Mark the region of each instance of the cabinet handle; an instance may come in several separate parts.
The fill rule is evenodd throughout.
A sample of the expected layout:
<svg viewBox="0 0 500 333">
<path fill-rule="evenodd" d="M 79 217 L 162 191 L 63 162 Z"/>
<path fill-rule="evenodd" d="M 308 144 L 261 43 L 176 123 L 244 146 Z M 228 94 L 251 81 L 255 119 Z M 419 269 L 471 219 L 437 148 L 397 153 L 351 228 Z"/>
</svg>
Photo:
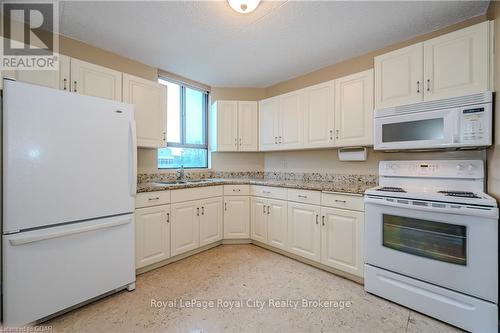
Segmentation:
<svg viewBox="0 0 500 333">
<path fill-rule="evenodd" d="M 430 79 L 427 79 L 427 91 L 430 92 Z"/>
<path fill-rule="evenodd" d="M 305 195 L 298 195 L 299 198 L 303 198 L 305 199 L 308 197 Z"/>
<path fill-rule="evenodd" d="M 240 189 L 233 189 L 233 192 L 239 192 L 242 190 Z"/>
<path fill-rule="evenodd" d="M 237 146 L 237 138 L 234 138 L 234 145 Z"/>
<path fill-rule="evenodd" d="M 319 217 L 317 213 L 316 216 L 316 224 L 319 224 Z"/>
<path fill-rule="evenodd" d="M 150 197 L 152 198 L 148 198 L 148 201 L 158 200 L 161 198 L 157 197 Z"/>
<path fill-rule="evenodd" d="M 74 87 L 73 91 L 76 92 L 77 92 L 77 81 L 74 81 Z"/>
<path fill-rule="evenodd" d="M 280 145 L 282 142 L 282 138 L 283 137 L 279 136 L 279 141 L 278 141 Z"/>
<path fill-rule="evenodd" d="M 166 132 L 163 132 L 163 141 L 166 141 Z"/>
<path fill-rule="evenodd" d="M 201 214 L 204 215 L 204 206 L 202 206 L 201 209 Z"/>
<path fill-rule="evenodd" d="M 337 141 L 339 138 L 339 134 L 340 130 L 338 128 L 336 131 L 336 137 Z"/>
<path fill-rule="evenodd" d="M 274 139 L 274 143 L 277 144 L 278 144 L 277 140 L 278 140 L 277 136 L 275 136 Z"/>
<path fill-rule="evenodd" d="M 325 216 L 322 216 L 322 225 L 325 226 Z"/>
<path fill-rule="evenodd" d="M 267 209 L 267 213 L 269 216 L 270 212 L 270 207 L 268 204 Z"/>
<path fill-rule="evenodd" d="M 224 210 L 227 211 L 227 202 L 225 202 L 224 205 Z"/>
<path fill-rule="evenodd" d="M 263 213 L 266 214 L 266 205 L 263 205 Z"/>
<path fill-rule="evenodd" d="M 333 130 L 331 129 L 329 130 L 330 136 L 330 140 L 333 140 Z"/>
<path fill-rule="evenodd" d="M 242 139 L 240 136 L 239 140 L 239 144 L 241 147 L 242 143 Z"/>
<path fill-rule="evenodd" d="M 346 200 L 342 200 L 336 199 L 333 201 L 340 203 L 346 203 Z"/>
<path fill-rule="evenodd" d="M 63 81 L 63 90 L 67 90 L 67 78 L 64 78 Z"/>
<path fill-rule="evenodd" d="M 170 213 L 167 213 L 167 223 L 171 222 L 170 221 Z"/>
<path fill-rule="evenodd" d="M 420 81 L 417 81 L 417 93 L 420 93 Z"/>
<path fill-rule="evenodd" d="M 197 211 L 197 216 L 200 216 L 200 209 L 198 206 Z"/>
<path fill-rule="evenodd" d="M 262 193 L 267 194 L 272 194 L 270 193 L 272 192 L 268 191 L 263 190 Z"/>
</svg>

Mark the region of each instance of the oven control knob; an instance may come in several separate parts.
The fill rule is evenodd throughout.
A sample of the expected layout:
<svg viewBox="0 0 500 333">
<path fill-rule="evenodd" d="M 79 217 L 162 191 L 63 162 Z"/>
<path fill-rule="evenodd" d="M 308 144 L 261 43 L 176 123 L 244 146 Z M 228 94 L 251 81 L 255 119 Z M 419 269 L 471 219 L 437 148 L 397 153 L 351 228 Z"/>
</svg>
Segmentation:
<svg viewBox="0 0 500 333">
<path fill-rule="evenodd" d="M 458 164 L 456 167 L 457 170 L 460 171 L 464 170 L 464 168 L 463 164 Z"/>
<path fill-rule="evenodd" d="M 467 171 L 473 171 L 474 167 L 474 165 L 473 164 L 469 164 L 467 169 L 469 170 Z"/>
</svg>

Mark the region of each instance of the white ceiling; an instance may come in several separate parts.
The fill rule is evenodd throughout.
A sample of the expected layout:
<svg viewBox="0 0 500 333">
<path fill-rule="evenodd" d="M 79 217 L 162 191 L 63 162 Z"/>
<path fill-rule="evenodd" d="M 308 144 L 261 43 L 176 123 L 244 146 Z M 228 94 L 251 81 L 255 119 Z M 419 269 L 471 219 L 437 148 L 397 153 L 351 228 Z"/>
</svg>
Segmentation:
<svg viewBox="0 0 500 333">
<path fill-rule="evenodd" d="M 65 35 L 142 62 L 212 86 L 241 87 L 265 87 L 418 35 L 485 13 L 488 6 L 488 1 L 372 1 L 364 2 L 342 1 L 264 1 L 252 14 L 242 15 L 232 11 L 226 1 L 182 1 L 74 2 L 61 2 L 60 9 L 61 17 L 60 32 Z"/>
</svg>

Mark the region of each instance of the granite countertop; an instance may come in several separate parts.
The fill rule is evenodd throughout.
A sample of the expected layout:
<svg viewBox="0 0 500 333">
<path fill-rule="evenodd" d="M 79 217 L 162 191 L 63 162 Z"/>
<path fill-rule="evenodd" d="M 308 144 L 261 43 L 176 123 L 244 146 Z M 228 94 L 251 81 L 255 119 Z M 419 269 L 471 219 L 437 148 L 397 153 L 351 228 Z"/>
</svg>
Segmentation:
<svg viewBox="0 0 500 333">
<path fill-rule="evenodd" d="M 223 185 L 244 184 L 270 186 L 298 189 L 326 191 L 362 195 L 366 189 L 375 186 L 372 184 L 367 184 L 363 182 L 349 181 L 311 181 L 289 180 L 246 179 L 241 178 L 213 178 L 205 180 L 192 182 L 169 184 L 164 184 L 157 182 L 139 182 L 137 189 L 138 193 L 159 191 L 190 188 Z"/>
</svg>

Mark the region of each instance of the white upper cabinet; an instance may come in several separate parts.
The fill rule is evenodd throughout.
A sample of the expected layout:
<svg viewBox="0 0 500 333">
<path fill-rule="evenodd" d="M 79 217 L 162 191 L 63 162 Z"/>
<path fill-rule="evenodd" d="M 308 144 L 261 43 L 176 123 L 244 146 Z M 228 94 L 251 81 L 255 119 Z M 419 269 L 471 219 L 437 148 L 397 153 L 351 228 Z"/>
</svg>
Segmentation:
<svg viewBox="0 0 500 333">
<path fill-rule="evenodd" d="M 303 147 L 303 130 L 304 124 L 303 119 L 304 97 L 304 90 L 290 93 L 280 96 L 280 105 L 278 143 L 281 149 L 297 149 Z"/>
<path fill-rule="evenodd" d="M 373 144 L 373 69 L 365 71 L 335 80 L 335 142 L 336 146 L 346 147 L 351 146 L 364 146 Z"/>
<path fill-rule="evenodd" d="M 423 78 L 423 43 L 410 46 L 400 49 L 375 57 L 374 61 L 375 77 L 375 106 L 377 109 L 382 108 L 418 102 L 423 101 L 423 91 L 424 87 Z"/>
<path fill-rule="evenodd" d="M 211 116 L 211 122 L 210 126 L 212 142 L 211 143 L 211 149 L 215 151 L 258 151 L 258 117 L 257 102 L 251 101 L 233 101 L 219 100 L 212 105 Z"/>
<path fill-rule="evenodd" d="M 490 63 L 489 61 L 490 51 L 489 22 L 484 22 L 479 24 L 444 35 L 424 42 L 424 81 L 425 79 L 424 100 L 431 100 L 483 92 L 489 89 L 490 74 L 489 67 Z"/>
<path fill-rule="evenodd" d="M 362 277 L 363 275 L 363 241 L 364 219 L 363 212 L 323 207 L 321 209 L 321 263 L 334 268 Z"/>
<path fill-rule="evenodd" d="M 258 151 L 258 103 L 254 101 L 238 101 L 238 134 L 239 138 L 238 143 L 238 151 Z"/>
<path fill-rule="evenodd" d="M 170 205 L 162 205 L 151 207 L 137 209 L 135 213 L 135 237 L 136 269 L 159 262 L 170 257 Z"/>
<path fill-rule="evenodd" d="M 167 86 L 155 82 L 123 73 L 123 101 L 134 105 L 135 118 L 137 129 L 137 143 L 139 147 L 143 147 L 158 148 L 166 146 L 166 106 Z"/>
<path fill-rule="evenodd" d="M 279 119 L 280 121 L 280 102 L 279 97 L 273 97 L 259 102 L 259 146 L 261 151 L 278 150 L 278 139 L 280 128 Z"/>
<path fill-rule="evenodd" d="M 71 58 L 71 91 L 86 95 L 104 98 L 118 101 L 122 101 L 122 72 L 116 71 L 111 69 L 86 62 L 77 59 Z"/>
<path fill-rule="evenodd" d="M 490 22 L 484 22 L 478 24 L 379 56 L 375 58 L 375 108 L 382 108 L 476 93 L 491 90 L 490 83 L 491 79 L 490 60 L 492 50 L 490 32 Z"/>
<path fill-rule="evenodd" d="M 58 55 L 59 59 L 59 70 L 21 70 L 15 71 L 13 76 L 16 80 L 61 90 L 70 90 L 70 58 L 66 56 L 62 55 Z"/>
<path fill-rule="evenodd" d="M 305 97 L 304 124 L 304 143 L 305 147 L 310 148 L 333 147 L 334 143 L 334 85 L 332 80 L 328 82 L 309 87 L 304 90 Z"/>
</svg>

